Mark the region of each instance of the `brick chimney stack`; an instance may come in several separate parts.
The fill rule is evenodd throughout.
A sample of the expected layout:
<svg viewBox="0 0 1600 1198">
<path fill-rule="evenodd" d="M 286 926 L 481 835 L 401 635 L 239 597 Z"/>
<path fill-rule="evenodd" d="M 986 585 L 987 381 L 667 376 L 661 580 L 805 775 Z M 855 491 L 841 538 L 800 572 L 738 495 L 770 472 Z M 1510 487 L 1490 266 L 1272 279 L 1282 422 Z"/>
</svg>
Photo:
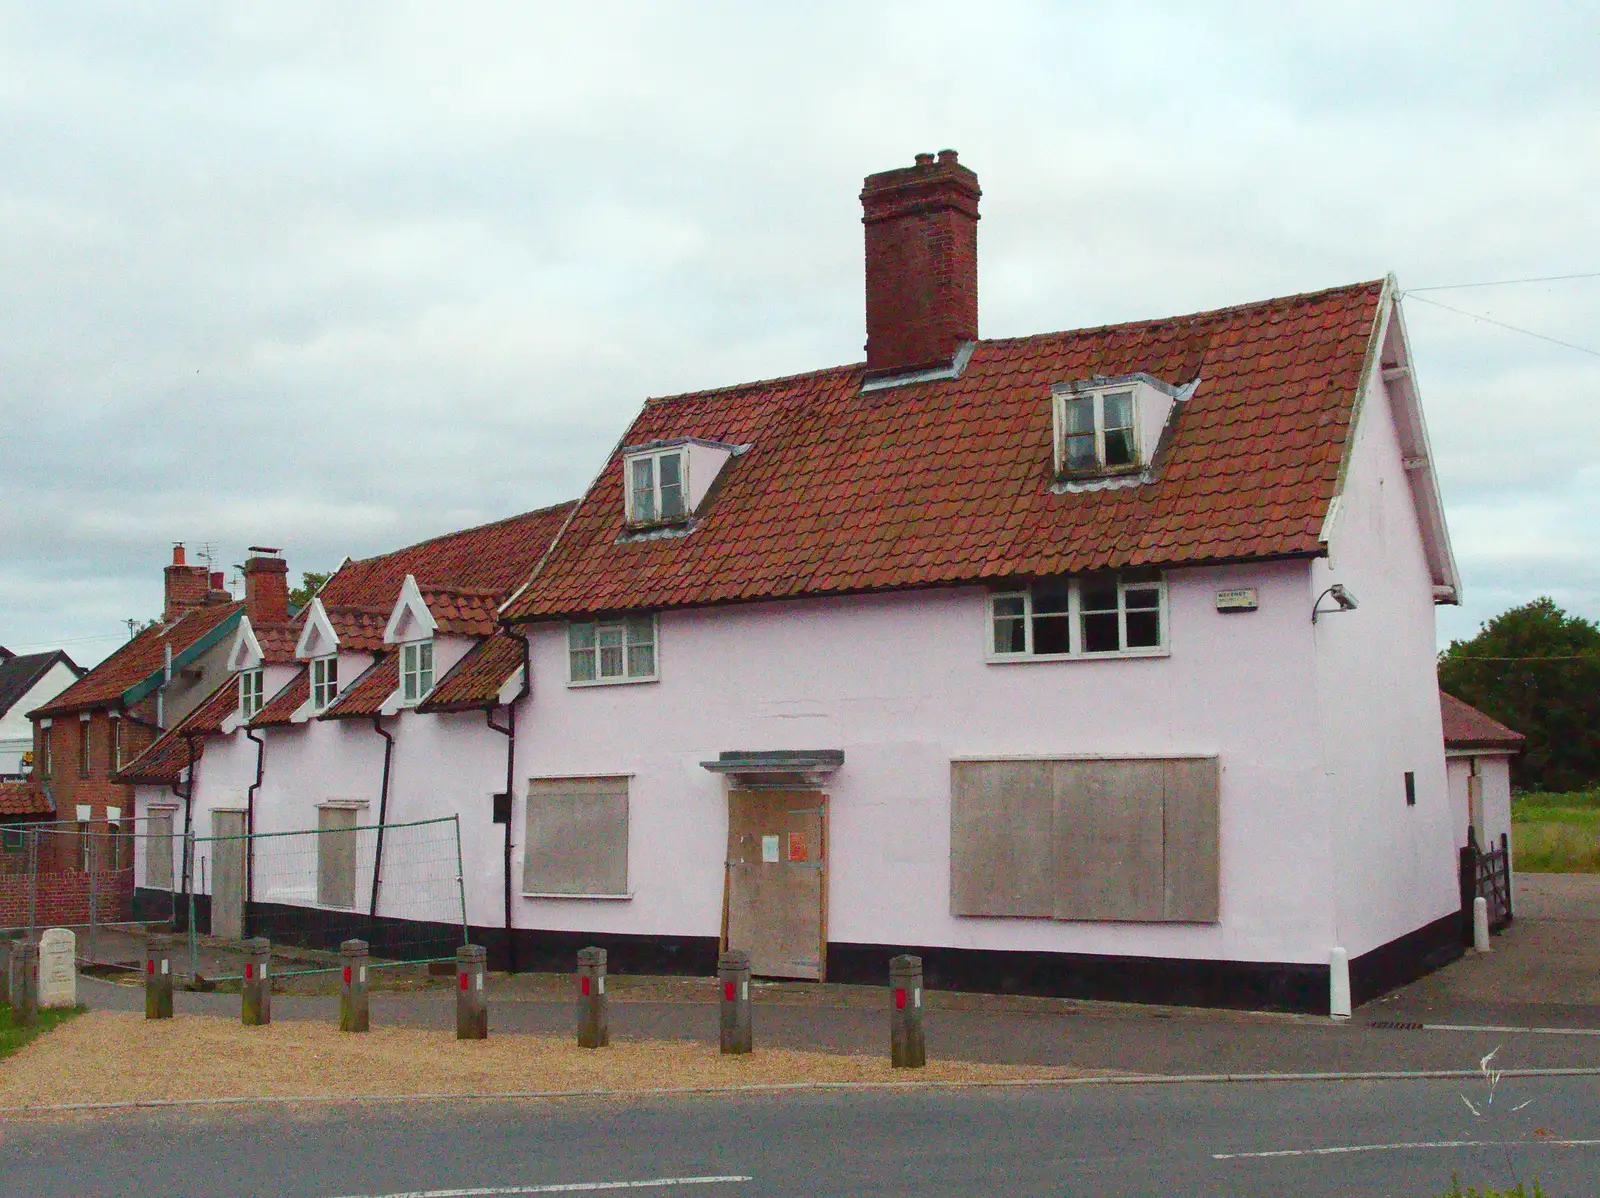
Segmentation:
<svg viewBox="0 0 1600 1198">
<path fill-rule="evenodd" d="M 187 565 L 184 544 L 180 543 L 174 545 L 172 563 L 164 570 L 164 597 L 163 622 L 170 622 L 180 617 L 185 611 L 205 605 L 210 581 L 207 569 L 202 565 Z"/>
<path fill-rule="evenodd" d="M 277 548 L 251 546 L 244 567 L 246 613 L 253 626 L 285 623 L 289 620 L 288 605 L 287 565 Z"/>
<path fill-rule="evenodd" d="M 980 190 L 975 172 L 959 164 L 954 150 L 941 150 L 938 155 L 918 154 L 914 165 L 867 176 L 861 196 L 865 237 L 867 376 L 882 377 L 948 366 L 963 343 L 978 337 L 976 234 Z"/>
</svg>

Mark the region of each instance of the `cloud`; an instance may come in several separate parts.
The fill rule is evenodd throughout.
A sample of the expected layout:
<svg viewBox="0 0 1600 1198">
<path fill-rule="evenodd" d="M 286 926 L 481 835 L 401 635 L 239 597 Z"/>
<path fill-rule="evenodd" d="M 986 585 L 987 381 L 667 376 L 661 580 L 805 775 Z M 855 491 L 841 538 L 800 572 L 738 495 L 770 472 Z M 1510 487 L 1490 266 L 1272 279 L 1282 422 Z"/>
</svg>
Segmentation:
<svg viewBox="0 0 1600 1198">
<path fill-rule="evenodd" d="M 1563 6 L 1407 5 L 1084 6 L 1016 3 L 855 5 L 365 4 L 0 6 L 0 641 L 16 645 L 118 634 L 120 618 L 153 612 L 170 541 L 211 542 L 228 565 L 251 543 L 283 544 L 298 572 L 578 494 L 643 397 L 856 360 L 861 353 L 860 177 L 949 145 L 982 175 L 981 282 L 984 333 L 1006 335 L 1164 315 L 1397 273 L 1404 286 L 1554 274 L 1600 263 L 1591 199 L 1600 186 L 1600 115 L 1589 16 Z M 1466 585 L 1467 606 L 1441 614 L 1447 632 L 1544 591 L 1600 616 L 1594 512 L 1597 361 L 1412 301 L 1407 317 Z M 1584 345 L 1600 325 L 1600 285 L 1579 283 L 1423 295 Z"/>
</svg>

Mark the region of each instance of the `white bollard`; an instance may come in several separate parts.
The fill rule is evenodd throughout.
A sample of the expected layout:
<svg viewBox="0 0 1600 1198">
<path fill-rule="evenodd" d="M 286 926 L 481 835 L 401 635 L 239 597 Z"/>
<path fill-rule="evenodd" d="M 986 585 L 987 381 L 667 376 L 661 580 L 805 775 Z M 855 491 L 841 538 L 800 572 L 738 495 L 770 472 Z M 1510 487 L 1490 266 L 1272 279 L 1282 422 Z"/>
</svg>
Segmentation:
<svg viewBox="0 0 1600 1198">
<path fill-rule="evenodd" d="M 1480 953 L 1491 953 L 1488 913 L 1486 897 L 1479 896 L 1474 899 L 1473 919 L 1474 948 Z"/>
<path fill-rule="evenodd" d="M 1335 946 L 1330 953 L 1330 1015 L 1337 1019 L 1347 1019 L 1351 1017 L 1351 996 L 1348 959 L 1345 948 Z"/>
</svg>

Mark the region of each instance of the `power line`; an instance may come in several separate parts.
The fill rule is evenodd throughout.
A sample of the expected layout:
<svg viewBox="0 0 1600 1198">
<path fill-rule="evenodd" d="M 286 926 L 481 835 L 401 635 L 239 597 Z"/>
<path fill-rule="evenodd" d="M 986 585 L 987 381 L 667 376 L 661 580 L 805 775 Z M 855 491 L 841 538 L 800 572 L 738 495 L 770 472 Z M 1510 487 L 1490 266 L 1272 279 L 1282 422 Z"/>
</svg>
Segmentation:
<svg viewBox="0 0 1600 1198">
<path fill-rule="evenodd" d="M 1595 654 L 1565 655 L 1492 656 L 1466 655 L 1451 656 L 1447 654 L 1441 659 L 1446 662 L 1470 661 L 1526 662 L 1531 661 L 1590 661 L 1600 664 L 1600 657 Z"/>
<path fill-rule="evenodd" d="M 1517 333 L 1593 356 L 1600 357 L 1599 351 L 1536 332 L 1482 315 L 1466 311 L 1438 301 L 1415 295 L 1408 291 L 1402 293 L 1402 298 L 1407 298 L 1449 311 Z"/>
<path fill-rule="evenodd" d="M 1468 289 L 1560 281 L 1600 278 L 1600 271 L 1572 274 L 1458 284 L 1419 287 L 1406 289 L 1405 294 L 1417 291 L 1428 291 Z"/>
</svg>

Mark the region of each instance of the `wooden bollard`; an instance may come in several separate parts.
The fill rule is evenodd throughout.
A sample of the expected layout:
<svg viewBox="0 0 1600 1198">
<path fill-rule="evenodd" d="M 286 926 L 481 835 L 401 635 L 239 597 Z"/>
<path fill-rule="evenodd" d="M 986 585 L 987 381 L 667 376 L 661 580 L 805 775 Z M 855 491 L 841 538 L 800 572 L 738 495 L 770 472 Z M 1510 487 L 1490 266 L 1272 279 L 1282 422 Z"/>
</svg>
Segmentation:
<svg viewBox="0 0 1600 1198">
<path fill-rule="evenodd" d="M 588 947 L 578 951 L 577 1043 L 581 1047 L 591 1049 L 605 1047 L 609 1042 L 609 1026 L 605 989 L 606 985 L 607 951 L 597 947 Z"/>
<path fill-rule="evenodd" d="M 912 954 L 893 957 L 890 962 L 891 1012 L 891 1059 L 894 1068 L 922 1068 L 926 1062 L 923 1022 L 923 983 L 921 958 Z"/>
<path fill-rule="evenodd" d="M 486 949 L 480 945 L 467 945 L 457 949 L 457 1040 L 481 1040 L 487 1038 L 488 1024 L 485 989 Z"/>
<path fill-rule="evenodd" d="M 15 984 L 13 978 L 17 966 L 19 946 L 17 942 L 7 939 L 0 939 L 0 1006 L 9 1010 L 12 1004 Z"/>
<path fill-rule="evenodd" d="M 342 965 L 340 999 L 340 1018 L 339 1027 L 342 1032 L 363 1033 L 369 1031 L 368 974 L 369 953 L 367 941 L 352 939 L 341 943 L 340 952 Z"/>
<path fill-rule="evenodd" d="M 259 937 L 244 941 L 246 955 L 242 985 L 242 1023 L 246 1026 L 265 1026 L 271 1024 L 270 943 L 268 939 Z"/>
<path fill-rule="evenodd" d="M 742 950 L 731 950 L 720 955 L 718 966 L 718 974 L 720 993 L 720 1049 L 723 1054 L 737 1055 L 750 1054 L 753 1050 L 753 1026 L 750 981 L 751 966 L 749 953 Z"/>
<path fill-rule="evenodd" d="M 32 938 L 20 941 L 14 952 L 14 966 L 11 1005 L 13 1024 L 19 1027 L 33 1026 L 38 1020 L 39 943 Z"/>
<path fill-rule="evenodd" d="M 145 969 L 145 1018 L 151 1020 L 173 1018 L 174 990 L 174 980 L 171 968 L 171 937 L 153 934 L 146 938 Z"/>
</svg>

